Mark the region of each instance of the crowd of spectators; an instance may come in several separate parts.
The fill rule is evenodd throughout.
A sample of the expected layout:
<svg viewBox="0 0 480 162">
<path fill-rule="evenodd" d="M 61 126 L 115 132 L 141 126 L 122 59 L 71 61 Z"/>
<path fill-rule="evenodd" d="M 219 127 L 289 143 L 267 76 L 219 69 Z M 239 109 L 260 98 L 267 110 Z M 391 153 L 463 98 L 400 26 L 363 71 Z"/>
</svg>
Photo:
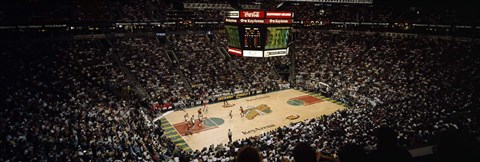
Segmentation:
<svg viewBox="0 0 480 162">
<path fill-rule="evenodd" d="M 391 4 L 376 4 L 370 5 L 348 4 L 322 4 L 300 3 L 297 5 L 291 5 L 287 7 L 287 10 L 295 12 L 295 19 L 307 21 L 306 20 L 336 21 L 359 22 L 386 23 L 412 23 L 435 24 L 440 24 L 444 25 L 449 24 L 473 25 L 479 23 L 478 19 L 473 14 L 471 9 L 459 10 L 452 7 L 433 7 L 417 6 L 413 5 L 409 6 L 404 4 L 395 6 Z"/>
<path fill-rule="evenodd" d="M 295 52 L 292 57 L 282 57 L 266 59 L 254 58 L 241 58 L 225 55 L 216 48 L 225 46 L 224 35 L 219 34 L 214 38 L 199 34 L 172 35 L 167 38 L 171 41 L 170 47 L 161 44 L 154 38 L 115 39 L 111 48 L 105 48 L 100 41 L 43 42 L 17 46 L 13 45 L 2 47 L 6 71 L 1 80 L 6 83 L 1 113 L 0 161 L 85 161 L 101 159 L 108 160 L 133 161 L 142 159 L 148 161 L 166 161 L 170 160 L 189 161 L 234 161 L 240 149 L 247 145 L 257 148 L 265 161 L 293 160 L 293 150 L 299 142 L 308 142 L 311 147 L 327 155 L 336 156 L 343 145 L 353 143 L 369 150 L 378 147 L 373 136 L 374 130 L 383 126 L 389 126 L 398 132 L 398 142 L 401 147 L 412 148 L 433 143 L 440 131 L 452 129 L 462 130 L 478 136 L 480 127 L 478 110 L 473 109 L 480 103 L 476 92 L 480 61 L 475 54 L 479 52 L 479 45 L 469 41 L 457 41 L 427 38 L 397 38 L 368 33 L 314 31 L 302 30 L 297 33 Z M 152 123 L 148 113 L 137 97 L 130 97 L 129 87 L 135 87 L 120 66 L 125 66 L 151 97 L 158 101 L 173 102 L 175 97 L 199 99 L 233 93 L 238 90 L 273 89 L 283 83 L 273 72 L 278 65 L 294 65 L 295 81 L 292 85 L 296 88 L 323 94 L 347 104 L 350 108 L 325 116 L 292 124 L 258 136 L 206 148 L 188 153 L 180 149 L 169 139 L 164 136 L 160 124 Z M 179 60 L 173 59 L 165 52 L 168 47 Z M 182 83 L 180 75 L 185 76 L 188 83 Z M 189 82 L 193 91 L 186 90 Z M 118 55 L 119 62 L 114 61 Z"/>
<path fill-rule="evenodd" d="M 172 8 L 171 4 L 164 0 L 146 0 L 134 1 L 121 0 L 119 1 L 110 1 L 109 6 L 109 12 L 111 12 L 113 16 L 113 20 L 121 22 L 132 22 L 157 21 L 162 20 L 168 17 L 164 16 L 166 10 L 168 10 Z"/>
<path fill-rule="evenodd" d="M 430 143 L 432 138 L 442 129 L 452 128 L 470 130 L 479 133 L 474 129 L 478 123 L 472 121 L 479 120 L 473 115 L 460 119 L 453 119 L 448 116 L 472 113 L 470 109 L 472 103 L 478 102 L 475 96 L 475 77 L 469 77 L 478 75 L 479 58 L 474 55 L 479 49 L 478 43 L 425 38 L 418 39 L 408 38 L 393 38 L 375 35 L 352 33 L 342 33 L 336 34 L 306 31 L 300 35 L 309 34 L 308 38 L 318 38 L 330 44 L 325 51 L 324 45 L 309 52 L 309 48 L 300 48 L 296 54 L 297 64 L 297 80 L 296 85 L 301 88 L 329 95 L 334 99 L 348 103 L 354 108 L 333 115 L 324 121 L 330 123 L 338 116 L 340 125 L 348 127 L 339 129 L 346 137 L 341 139 L 346 142 L 350 139 L 365 146 L 372 145 L 366 137 L 373 127 L 383 124 L 388 124 L 400 132 L 401 143 L 406 147 L 416 146 L 420 143 Z M 350 45 L 341 45 L 346 35 Z M 298 44 L 307 43 L 308 39 L 298 39 Z M 320 74 L 315 71 L 308 71 L 313 67 L 318 67 Z M 339 137 L 335 134 L 332 138 Z M 311 37 L 314 32 L 316 36 Z"/>
<path fill-rule="evenodd" d="M 398 145 L 405 148 L 412 148 L 434 143 L 440 132 L 447 130 L 460 130 L 479 135 L 478 110 L 474 110 L 479 101 L 475 89 L 475 82 L 478 78 L 479 70 L 480 59 L 474 55 L 479 49 L 478 43 L 426 38 L 396 38 L 367 33 L 335 33 L 316 31 L 300 31 L 297 50 L 295 54 L 297 81 L 295 85 L 299 88 L 329 95 L 334 99 L 348 103 L 351 108 L 326 116 L 286 126 L 259 136 L 235 141 L 231 143 L 211 147 L 193 152 L 193 160 L 231 160 L 242 147 L 249 145 L 259 149 L 261 157 L 268 161 L 293 160 L 292 152 L 297 143 L 308 142 L 310 146 L 327 155 L 337 156 L 342 146 L 352 143 L 356 144 L 367 150 L 373 150 L 379 147 L 373 135 L 375 130 L 383 126 L 388 126 L 398 131 Z"/>
<path fill-rule="evenodd" d="M 73 4 L 75 5 L 73 15 L 73 19 L 71 19 L 75 21 L 88 22 L 103 22 L 108 21 L 111 19 L 108 10 L 108 5 L 106 1 L 104 0 L 96 1 L 98 0 L 73 0 Z M 103 13 L 104 14 L 99 14 L 99 13 Z"/>
<path fill-rule="evenodd" d="M 6 12 L 0 12 L 0 21 L 15 22 L 25 21 L 42 23 L 51 22 L 66 22 L 70 21 L 77 22 L 138 22 L 161 21 L 182 21 L 189 20 L 222 21 L 224 12 L 219 9 L 192 9 L 183 7 L 184 3 L 223 4 L 228 4 L 228 2 L 220 0 L 216 1 L 204 1 L 200 0 L 175 2 L 164 0 L 141 0 L 133 2 L 125 0 L 114 1 L 108 0 L 93 1 L 91 0 L 84 1 L 74 0 L 71 2 L 65 1 L 52 0 L 44 2 L 28 2 L 16 4 L 6 4 L 4 8 Z M 294 11 L 296 20 L 307 21 L 311 20 L 318 21 L 336 21 L 388 23 L 415 23 L 445 25 L 453 24 L 456 25 L 479 25 L 478 12 L 467 3 L 459 5 L 449 5 L 444 3 L 434 4 L 411 4 L 409 3 L 391 4 L 380 2 L 372 4 L 345 4 L 311 3 L 304 2 L 300 3 L 282 3 L 280 10 Z M 264 1 L 259 4 L 263 9 L 272 10 L 278 10 L 277 6 L 281 3 L 276 1 Z M 240 2 L 241 6 L 245 4 L 254 5 L 251 1 Z M 52 6 L 49 4 L 57 4 Z"/>
<path fill-rule="evenodd" d="M 213 96 L 234 91 L 236 83 L 245 84 L 244 79 L 235 68 L 227 64 L 227 60 L 215 51 L 216 46 L 210 42 L 206 36 L 201 34 L 193 34 L 191 35 L 174 35 L 169 38 L 172 40 L 174 50 L 179 59 L 182 60 L 179 65 L 183 72 L 190 82 L 194 93 L 196 97 Z"/>
<path fill-rule="evenodd" d="M 174 35 L 169 37 L 172 41 L 174 50 L 181 61 L 180 68 L 189 80 L 193 90 L 193 95 L 196 100 L 203 99 L 208 96 L 211 97 L 219 97 L 231 94 L 240 91 L 270 90 L 278 89 L 278 78 L 272 75 L 272 66 L 266 61 L 256 58 L 238 58 L 235 56 L 228 57 L 217 51 L 217 47 L 223 47 L 221 41 L 219 44 L 211 43 L 215 41 L 202 34 L 189 34 L 187 35 Z"/>
<path fill-rule="evenodd" d="M 140 159 L 155 160 L 165 159 L 171 156 L 180 156 L 182 150 L 176 149 L 173 142 L 162 136 L 163 133 L 159 125 L 154 125 L 144 119 L 143 112 L 135 100 L 126 100 L 116 93 L 114 89 L 121 87 L 129 86 L 129 82 L 115 63 L 110 58 L 110 54 L 102 51 L 94 41 L 76 41 L 59 43 L 51 42 L 30 44 L 10 47 L 2 51 L 2 55 L 7 56 L 5 62 L 12 71 L 1 76 L 4 83 L 6 95 L 2 101 L 1 126 L 1 137 L 0 142 L 1 148 L 0 161 L 88 161 L 97 159 L 127 161 L 132 161 Z"/>
<path fill-rule="evenodd" d="M 132 38 L 128 39 L 120 39 L 115 42 L 109 52 L 115 53 L 120 57 L 120 61 L 123 63 L 146 90 L 149 98 L 161 104 L 169 103 L 170 105 L 183 98 L 188 100 L 189 96 L 189 93 L 186 87 L 188 83 L 182 81 L 180 75 L 168 59 L 169 59 L 166 53 L 166 48 L 154 38 Z"/>
</svg>

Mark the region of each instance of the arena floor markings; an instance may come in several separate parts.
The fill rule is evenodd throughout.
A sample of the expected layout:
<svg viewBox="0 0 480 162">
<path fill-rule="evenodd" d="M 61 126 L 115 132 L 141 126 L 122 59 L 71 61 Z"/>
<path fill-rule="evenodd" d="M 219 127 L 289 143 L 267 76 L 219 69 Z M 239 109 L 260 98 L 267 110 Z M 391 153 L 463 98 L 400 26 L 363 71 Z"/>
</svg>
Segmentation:
<svg viewBox="0 0 480 162">
<path fill-rule="evenodd" d="M 292 98 L 288 101 L 286 102 L 290 104 L 290 105 L 299 106 L 301 105 L 306 106 L 322 102 L 324 101 L 320 99 L 312 96 L 310 95 L 306 95 L 304 96 L 303 96 Z"/>
<path fill-rule="evenodd" d="M 203 113 L 205 119 L 201 128 L 196 126 L 192 135 L 184 135 L 186 131 L 184 117 L 185 113 L 197 116 L 197 110 L 204 106 L 191 108 L 184 111 L 176 111 L 171 113 L 160 119 L 164 128 L 165 132 L 169 138 L 173 139 L 176 144 L 185 150 L 195 150 L 215 144 L 228 143 L 228 138 L 227 133 L 229 128 L 233 134 L 233 140 L 242 139 L 268 132 L 277 128 L 288 125 L 293 122 L 297 122 L 309 119 L 331 114 L 336 111 L 345 108 L 345 105 L 331 99 L 311 93 L 292 89 L 287 89 L 270 93 L 247 97 L 229 101 L 230 104 L 235 104 L 235 106 L 228 108 L 223 108 L 223 102 L 208 105 L 208 111 Z M 250 108 L 256 108 L 248 114 L 248 117 L 240 117 L 240 105 L 246 110 Z M 300 116 L 296 118 L 287 119 L 288 116 Z M 296 100 L 294 105 L 287 101 L 291 101 Z M 228 114 L 232 111 L 232 119 Z"/>
<path fill-rule="evenodd" d="M 198 119 L 195 120 L 195 126 L 193 130 L 192 131 L 193 134 L 212 129 L 218 128 L 219 125 L 223 124 L 223 119 L 219 118 L 204 118 L 201 126 L 200 124 L 200 120 Z M 181 136 L 186 136 L 187 128 L 187 124 L 186 122 L 183 122 L 175 124 L 173 126 Z M 216 121 L 218 122 L 215 122 Z"/>
<path fill-rule="evenodd" d="M 179 147 L 186 151 L 192 151 L 192 150 L 183 139 L 177 131 L 177 130 L 173 128 L 171 124 L 163 117 L 159 119 L 163 130 L 164 130 L 165 135 L 170 139 Z"/>
</svg>

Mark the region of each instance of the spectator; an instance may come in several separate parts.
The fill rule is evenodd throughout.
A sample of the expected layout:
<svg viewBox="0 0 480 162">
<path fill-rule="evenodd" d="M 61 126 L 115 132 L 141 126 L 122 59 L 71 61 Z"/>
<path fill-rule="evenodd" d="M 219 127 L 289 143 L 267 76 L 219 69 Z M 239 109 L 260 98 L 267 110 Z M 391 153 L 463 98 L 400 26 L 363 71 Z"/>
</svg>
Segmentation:
<svg viewBox="0 0 480 162">
<path fill-rule="evenodd" d="M 398 134 L 392 129 L 387 127 L 382 127 L 378 129 L 377 130 L 376 134 L 377 142 L 377 150 L 373 151 L 370 155 L 370 160 L 368 161 L 377 162 L 389 161 L 396 162 L 412 162 L 413 160 L 412 156 L 411 155 L 406 149 L 398 147 L 397 142 L 397 138 Z"/>
<path fill-rule="evenodd" d="M 355 144 L 347 144 L 343 146 L 339 152 L 339 158 L 340 162 L 366 162 L 367 160 L 367 156 L 365 150 L 361 147 Z"/>
<path fill-rule="evenodd" d="M 441 133 L 439 137 L 436 149 L 434 149 L 435 161 L 438 162 L 445 162 L 456 161 L 469 162 L 480 161 L 480 157 L 477 155 L 480 151 L 480 143 L 475 137 L 470 134 L 461 131 L 455 130 L 446 130 Z"/>
<path fill-rule="evenodd" d="M 228 133 L 229 143 L 232 143 L 232 133 L 230 129 L 228 129 Z"/>
<path fill-rule="evenodd" d="M 317 162 L 316 152 L 306 143 L 300 143 L 296 145 L 293 151 L 293 156 L 295 161 L 308 162 Z"/>
<path fill-rule="evenodd" d="M 262 162 L 262 158 L 257 149 L 253 147 L 249 146 L 245 146 L 240 149 L 237 156 L 237 162 Z"/>
</svg>

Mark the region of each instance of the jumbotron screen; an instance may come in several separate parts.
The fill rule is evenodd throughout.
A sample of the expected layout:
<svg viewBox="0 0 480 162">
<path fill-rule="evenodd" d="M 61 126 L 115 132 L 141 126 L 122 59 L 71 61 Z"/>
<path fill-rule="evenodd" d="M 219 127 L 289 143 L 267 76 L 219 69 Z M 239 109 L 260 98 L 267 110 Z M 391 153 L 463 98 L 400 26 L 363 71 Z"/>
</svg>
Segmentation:
<svg viewBox="0 0 480 162">
<path fill-rule="evenodd" d="M 263 57 L 284 56 L 288 54 L 288 49 L 289 35 L 291 30 L 291 26 L 293 22 L 293 13 L 285 11 L 274 11 L 252 10 L 244 10 L 242 11 L 227 11 L 225 14 L 225 32 L 227 36 L 228 48 L 228 52 L 235 55 L 247 57 Z"/>
<path fill-rule="evenodd" d="M 267 27 L 266 42 L 265 49 L 276 49 L 287 48 L 288 43 L 288 39 L 290 30 L 290 27 Z"/>
<path fill-rule="evenodd" d="M 237 26 L 225 25 L 225 31 L 227 38 L 228 46 L 232 47 L 239 48 L 241 47 L 240 42 L 239 35 L 238 31 L 239 31 Z"/>
</svg>

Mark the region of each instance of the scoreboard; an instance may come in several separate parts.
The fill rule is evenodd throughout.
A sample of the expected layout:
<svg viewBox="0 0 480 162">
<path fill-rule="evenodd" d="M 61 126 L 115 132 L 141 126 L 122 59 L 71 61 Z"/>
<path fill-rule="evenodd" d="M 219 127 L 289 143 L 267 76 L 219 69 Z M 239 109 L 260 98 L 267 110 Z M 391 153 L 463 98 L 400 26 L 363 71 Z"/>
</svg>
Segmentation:
<svg viewBox="0 0 480 162">
<path fill-rule="evenodd" d="M 240 11 L 225 11 L 225 32 L 227 36 L 228 47 L 228 51 L 230 54 L 247 57 L 263 57 L 284 56 L 288 54 L 288 49 L 289 35 L 291 30 L 291 26 L 293 22 L 293 13 L 285 11 L 247 10 Z"/>
</svg>

